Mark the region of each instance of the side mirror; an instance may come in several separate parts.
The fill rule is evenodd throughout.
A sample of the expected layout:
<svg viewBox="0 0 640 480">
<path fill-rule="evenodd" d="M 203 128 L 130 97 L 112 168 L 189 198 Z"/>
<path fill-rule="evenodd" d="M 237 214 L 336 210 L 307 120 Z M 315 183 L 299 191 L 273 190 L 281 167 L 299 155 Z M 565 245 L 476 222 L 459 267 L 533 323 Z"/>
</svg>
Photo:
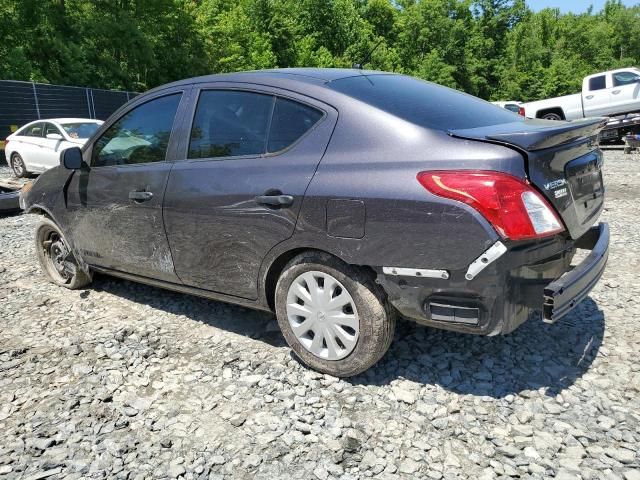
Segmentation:
<svg viewBox="0 0 640 480">
<path fill-rule="evenodd" d="M 64 139 L 63 138 L 60 134 L 54 133 L 50 133 L 46 135 L 47 140 L 48 139 L 55 140 L 59 141 Z"/>
<path fill-rule="evenodd" d="M 77 170 L 82 168 L 84 164 L 81 149 L 77 147 L 74 147 L 63 150 L 61 153 L 61 163 L 66 169 L 73 170 Z"/>
</svg>

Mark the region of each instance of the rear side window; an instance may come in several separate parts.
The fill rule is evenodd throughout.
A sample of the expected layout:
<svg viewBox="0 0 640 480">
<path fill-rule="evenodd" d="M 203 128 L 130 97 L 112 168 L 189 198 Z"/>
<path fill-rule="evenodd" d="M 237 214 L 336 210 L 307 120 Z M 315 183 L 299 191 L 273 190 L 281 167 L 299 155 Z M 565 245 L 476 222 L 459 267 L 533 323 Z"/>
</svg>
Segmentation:
<svg viewBox="0 0 640 480">
<path fill-rule="evenodd" d="M 339 79 L 327 84 L 333 89 L 420 126 L 445 131 L 450 130 L 474 128 L 504 123 L 523 122 L 524 118 L 509 111 L 473 96 L 429 82 L 402 75 L 385 74 L 363 75 Z"/>
<path fill-rule="evenodd" d="M 262 155 L 265 151 L 268 125 L 272 113 L 274 96 L 251 92 L 220 90 L 210 90 L 201 92 L 196 110 L 189 147 L 189 159 L 251 155 Z"/>
<path fill-rule="evenodd" d="M 132 109 L 107 129 L 94 145 L 92 155 L 92 166 L 107 166 L 146 163 L 164 161 L 174 120 L 180 100 L 182 94 L 173 94 L 152 100 Z"/>
<path fill-rule="evenodd" d="M 589 89 L 590 91 L 601 90 L 606 88 L 606 78 L 603 74 L 602 76 L 593 77 L 589 79 Z"/>
<path fill-rule="evenodd" d="M 23 130 L 20 134 L 21 135 L 32 137 L 41 137 L 43 136 L 43 132 L 44 124 L 42 123 L 37 123 L 35 124 L 30 126 Z"/>
<path fill-rule="evenodd" d="M 308 131 L 322 118 L 323 114 L 321 111 L 303 104 L 283 98 L 277 98 L 272 118 L 267 149 L 268 152 L 276 152 L 285 149 L 294 143 Z"/>
</svg>

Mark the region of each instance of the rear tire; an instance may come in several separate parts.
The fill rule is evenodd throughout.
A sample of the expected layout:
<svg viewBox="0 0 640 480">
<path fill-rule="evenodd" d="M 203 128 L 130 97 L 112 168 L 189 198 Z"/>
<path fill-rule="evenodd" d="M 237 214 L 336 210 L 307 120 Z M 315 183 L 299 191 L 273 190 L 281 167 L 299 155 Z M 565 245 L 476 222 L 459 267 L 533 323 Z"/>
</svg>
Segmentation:
<svg viewBox="0 0 640 480">
<path fill-rule="evenodd" d="M 49 281 L 57 285 L 70 289 L 78 289 L 88 285 L 91 281 L 91 277 L 80 268 L 61 231 L 53 221 L 47 218 L 43 218 L 36 228 L 36 249 L 38 260 L 45 275 Z"/>
<path fill-rule="evenodd" d="M 24 162 L 22 158 L 18 153 L 14 153 L 11 157 L 10 164 L 15 176 L 19 178 L 25 178 L 29 173 Z"/>
<path fill-rule="evenodd" d="M 338 377 L 349 377 L 367 370 L 382 358 L 392 342 L 396 324 L 396 312 L 386 299 L 383 291 L 366 272 L 346 264 L 332 256 L 319 252 L 306 252 L 294 258 L 286 265 L 277 282 L 275 294 L 275 305 L 279 325 L 287 342 L 302 362 L 312 369 Z"/>
<path fill-rule="evenodd" d="M 550 112 L 545 114 L 542 116 L 542 119 L 549 120 L 558 121 L 562 121 L 563 119 L 563 117 L 559 114 L 554 112 Z"/>
</svg>

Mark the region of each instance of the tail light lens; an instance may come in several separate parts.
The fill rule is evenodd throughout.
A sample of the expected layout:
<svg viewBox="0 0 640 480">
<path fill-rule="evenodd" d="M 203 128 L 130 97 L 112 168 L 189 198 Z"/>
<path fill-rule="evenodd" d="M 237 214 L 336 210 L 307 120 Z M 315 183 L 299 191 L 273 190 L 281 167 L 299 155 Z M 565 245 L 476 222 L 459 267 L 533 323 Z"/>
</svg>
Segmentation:
<svg viewBox="0 0 640 480">
<path fill-rule="evenodd" d="M 555 234 L 564 230 L 561 222 L 553 210 L 541 195 L 526 182 L 509 174 L 490 171 L 425 171 L 418 174 L 417 179 L 427 190 L 438 196 L 463 202 L 474 208 L 487 219 L 501 236 L 513 240 L 521 240 L 539 238 Z"/>
<path fill-rule="evenodd" d="M 523 116 L 524 118 L 526 115 L 525 108 L 521 106 L 520 106 L 518 111 L 519 115 Z"/>
</svg>

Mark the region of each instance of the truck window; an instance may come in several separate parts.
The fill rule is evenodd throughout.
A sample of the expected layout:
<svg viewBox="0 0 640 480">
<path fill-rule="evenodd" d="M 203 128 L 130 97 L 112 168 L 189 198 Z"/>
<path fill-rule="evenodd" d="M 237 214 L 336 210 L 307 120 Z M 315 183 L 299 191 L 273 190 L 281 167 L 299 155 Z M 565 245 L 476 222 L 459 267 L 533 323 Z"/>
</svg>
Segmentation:
<svg viewBox="0 0 640 480">
<path fill-rule="evenodd" d="M 613 86 L 615 87 L 627 85 L 640 82 L 640 74 L 630 71 L 624 71 L 622 72 L 618 72 L 613 74 Z"/>
<path fill-rule="evenodd" d="M 593 77 L 589 79 L 589 89 L 590 91 L 601 90 L 606 88 L 606 76 L 604 75 L 600 75 L 602 76 Z"/>
</svg>

